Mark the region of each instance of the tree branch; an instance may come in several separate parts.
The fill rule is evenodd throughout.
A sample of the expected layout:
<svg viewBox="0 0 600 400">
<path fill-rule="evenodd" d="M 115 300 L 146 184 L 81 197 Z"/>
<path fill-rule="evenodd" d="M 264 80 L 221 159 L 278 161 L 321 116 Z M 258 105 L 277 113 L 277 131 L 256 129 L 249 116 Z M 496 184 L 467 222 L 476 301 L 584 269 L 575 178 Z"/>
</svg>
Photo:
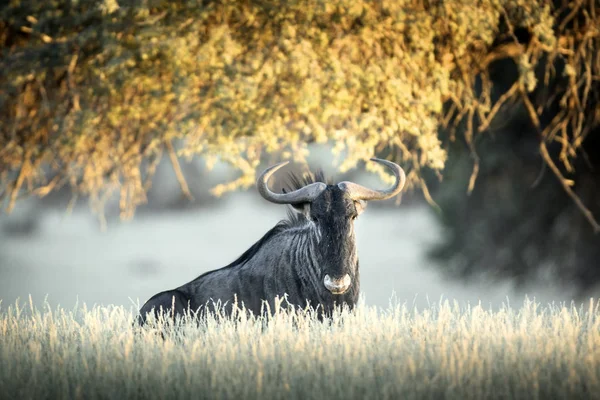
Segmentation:
<svg viewBox="0 0 600 400">
<path fill-rule="evenodd" d="M 179 164 L 177 156 L 170 140 L 165 140 L 165 144 L 168 151 L 170 160 L 172 164 L 178 181 L 184 194 L 191 202 L 194 198 L 190 191 L 186 181 Z"/>
<path fill-rule="evenodd" d="M 583 203 L 578 195 L 571 188 L 567 179 L 562 174 L 552 159 L 548 152 L 544 137 L 541 131 L 539 118 L 535 112 L 534 108 L 523 88 L 521 91 L 521 96 L 531 119 L 540 136 L 540 152 L 544 160 L 557 178 L 565 191 L 575 203 L 582 213 L 592 226 L 594 233 L 600 233 L 600 225 L 596 220 L 592 213 Z"/>
</svg>

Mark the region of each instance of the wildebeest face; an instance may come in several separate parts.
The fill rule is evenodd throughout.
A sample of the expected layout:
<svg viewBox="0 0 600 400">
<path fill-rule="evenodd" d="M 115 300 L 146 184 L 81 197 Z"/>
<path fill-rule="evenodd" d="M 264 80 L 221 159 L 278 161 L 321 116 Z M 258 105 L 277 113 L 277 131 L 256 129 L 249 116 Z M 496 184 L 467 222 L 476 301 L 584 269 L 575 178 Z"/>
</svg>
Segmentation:
<svg viewBox="0 0 600 400">
<path fill-rule="evenodd" d="M 358 259 L 355 239 L 354 222 L 366 206 L 366 202 L 362 200 L 354 200 L 336 185 L 329 185 L 313 202 L 294 206 L 296 210 L 301 211 L 308 220 L 314 224 L 318 243 L 316 253 L 321 270 L 321 278 L 325 288 L 334 294 L 344 294 L 351 286 L 356 277 Z"/>
<path fill-rule="evenodd" d="M 329 185 L 323 182 L 313 182 L 299 187 L 291 192 L 277 193 L 272 192 L 268 187 L 267 181 L 274 173 L 286 163 L 281 163 L 266 169 L 257 180 L 257 189 L 264 198 L 274 203 L 291 205 L 298 211 L 302 212 L 307 220 L 313 225 L 316 242 L 314 250 L 316 261 L 320 267 L 324 287 L 333 294 L 342 294 L 348 291 L 357 275 L 358 258 L 356 248 L 354 228 L 354 221 L 366 206 L 366 201 L 388 199 L 400 193 L 404 185 L 406 177 L 402 168 L 393 162 L 374 158 L 372 160 L 387 167 L 394 175 L 396 179 L 395 184 L 391 188 L 383 190 L 374 190 L 352 182 L 344 181 L 334 185 Z"/>
</svg>

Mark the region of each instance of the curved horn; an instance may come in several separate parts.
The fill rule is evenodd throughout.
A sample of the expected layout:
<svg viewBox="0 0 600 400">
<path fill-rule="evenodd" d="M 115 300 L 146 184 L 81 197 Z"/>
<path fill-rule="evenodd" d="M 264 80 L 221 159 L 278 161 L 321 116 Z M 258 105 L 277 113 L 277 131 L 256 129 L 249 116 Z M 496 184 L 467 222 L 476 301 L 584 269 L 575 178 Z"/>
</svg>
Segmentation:
<svg viewBox="0 0 600 400">
<path fill-rule="evenodd" d="M 275 165 L 268 168 L 261 174 L 257 180 L 257 188 L 262 197 L 271 202 L 278 204 L 295 204 L 308 202 L 312 202 L 327 186 L 325 183 L 319 182 L 310 184 L 292 192 L 281 194 L 272 192 L 268 187 L 268 180 L 276 171 L 288 163 L 287 161 Z"/>
<path fill-rule="evenodd" d="M 355 183 L 346 181 L 338 183 L 338 187 L 347 193 L 354 200 L 384 200 L 395 196 L 401 192 L 404 186 L 406 180 L 406 176 L 402 168 L 398 165 L 390 161 L 376 158 L 371 158 L 371 160 L 387 167 L 392 171 L 396 179 L 394 186 L 385 190 L 374 190 Z"/>
</svg>

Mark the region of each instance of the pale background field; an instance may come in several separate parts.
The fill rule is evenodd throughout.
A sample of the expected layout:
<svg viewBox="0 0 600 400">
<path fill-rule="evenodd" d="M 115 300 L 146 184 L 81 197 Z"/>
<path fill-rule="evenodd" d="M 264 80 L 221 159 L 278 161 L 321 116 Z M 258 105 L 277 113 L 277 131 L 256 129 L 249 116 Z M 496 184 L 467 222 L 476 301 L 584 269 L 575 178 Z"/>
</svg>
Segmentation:
<svg viewBox="0 0 600 400">
<path fill-rule="evenodd" d="M 246 192 L 236 192 L 215 200 L 207 194 L 207 189 L 221 180 L 231 177 L 224 167 L 208 173 L 196 164 L 203 181 L 190 180 L 190 186 L 200 194 L 202 206 L 187 206 L 187 200 L 179 203 L 180 189 L 168 162 L 161 165 L 149 196 L 149 207 L 140 210 L 131 222 L 122 222 L 115 215 L 115 204 L 107 206 L 108 228 L 103 233 L 99 228 L 98 219 L 92 215 L 84 201 L 70 213 L 65 212 L 68 196 L 49 207 L 46 200 L 28 199 L 19 203 L 11 215 L 0 214 L 0 297 L 4 305 L 13 303 L 18 297 L 26 301 L 31 293 L 36 304 L 41 304 L 47 294 L 49 304 L 70 307 L 78 300 L 89 305 L 96 304 L 132 305 L 130 300 L 144 302 L 155 293 L 178 286 L 209 270 L 224 266 L 236 258 L 286 215 L 286 207 L 269 203 L 260 197 L 254 188 Z M 508 281 L 498 283 L 485 278 L 472 282 L 449 281 L 444 279 L 426 253 L 442 233 L 433 209 L 423 202 L 410 201 L 397 207 L 390 201 L 385 204 L 371 203 L 357 221 L 357 237 L 361 271 L 361 287 L 367 305 L 386 307 L 393 294 L 398 301 L 423 307 L 442 298 L 457 299 L 461 304 L 482 302 L 484 306 L 497 307 L 508 299 L 515 304 L 521 304 L 526 294 L 542 303 L 572 300 L 568 287 L 554 287 L 546 282 L 517 289 Z M 313 149 L 312 165 L 323 165 L 326 171 L 331 170 L 331 155 L 324 149 Z M 352 177 L 375 187 L 383 185 L 377 178 L 360 172 Z M 173 207 L 174 202 L 183 206 Z"/>
</svg>

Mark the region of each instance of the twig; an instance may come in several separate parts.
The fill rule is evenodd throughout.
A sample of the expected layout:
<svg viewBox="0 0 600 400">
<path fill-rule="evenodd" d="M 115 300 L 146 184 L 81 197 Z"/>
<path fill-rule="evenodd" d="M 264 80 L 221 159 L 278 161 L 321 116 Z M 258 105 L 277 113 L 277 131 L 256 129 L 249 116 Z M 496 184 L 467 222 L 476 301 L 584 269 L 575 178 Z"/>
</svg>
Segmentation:
<svg viewBox="0 0 600 400">
<path fill-rule="evenodd" d="M 433 199 L 429 191 L 426 183 L 423 178 L 419 180 L 421 187 L 422 191 L 425 199 L 431 207 L 432 206 L 436 211 L 436 212 L 440 213 L 442 212 L 441 208 Z"/>
<path fill-rule="evenodd" d="M 465 136 L 470 150 L 471 155 L 474 159 L 474 163 L 472 173 L 470 177 L 469 182 L 467 193 L 469 196 L 472 192 L 478 175 L 480 163 L 480 160 L 475 148 L 473 134 L 473 127 L 474 109 L 471 105 L 467 122 L 467 128 Z"/>
<path fill-rule="evenodd" d="M 561 23 L 558 28 L 558 32 L 562 32 L 564 31 L 567 24 L 575 17 L 581 6 L 581 4 L 580 3 L 576 3 L 573 7 L 570 13 L 565 17 Z"/>
<path fill-rule="evenodd" d="M 423 178 L 419 178 L 419 183 L 425 199 L 431 207 L 432 206 L 436 211 L 436 212 L 441 213 L 441 208 L 433 199 L 429 191 L 426 183 Z M 415 157 L 414 159 L 413 157 L 412 162 L 413 166 L 418 175 L 420 175 L 420 167 L 418 162 Z"/>
<path fill-rule="evenodd" d="M 154 175 L 157 167 L 162 158 L 162 151 L 160 151 L 156 154 L 152 155 L 149 164 L 146 169 L 146 176 L 143 185 L 144 190 L 147 191 L 150 189 L 152 182 L 152 178 Z"/>
<path fill-rule="evenodd" d="M 69 87 L 70 91 L 74 92 L 73 97 L 73 110 L 77 112 L 81 110 L 79 98 L 79 94 L 75 90 L 76 86 L 75 81 L 73 75 L 78 59 L 78 55 L 76 52 L 73 56 L 70 62 L 67 70 L 68 76 L 67 82 Z"/>
<path fill-rule="evenodd" d="M 531 188 L 534 188 L 538 186 L 542 179 L 545 175 L 546 168 L 545 167 L 546 165 L 543 161 L 541 166 L 540 171 L 537 177 L 534 181 L 531 186 Z"/>
<path fill-rule="evenodd" d="M 547 149 L 545 141 L 540 128 L 540 122 L 532 104 L 522 87 L 521 93 L 523 101 L 528 111 L 532 121 L 540 135 L 540 152 L 544 160 L 558 179 L 564 190 L 571 198 L 591 225 L 595 233 L 600 233 L 600 226 L 591 212 L 583 203 L 579 197 L 571 188 L 566 178 L 562 174 L 550 156 Z"/>
<path fill-rule="evenodd" d="M 181 187 L 181 189 L 184 194 L 191 202 L 194 198 L 191 193 L 188 186 L 179 164 L 177 156 L 170 140 L 166 140 L 165 144 L 168 151 L 170 160 L 172 164 L 178 181 Z"/>
<path fill-rule="evenodd" d="M 148 17 L 147 20 L 138 22 L 136 24 L 141 26 L 146 25 L 152 25 L 164 18 L 168 13 L 167 11 L 163 11 L 163 12 L 156 15 L 152 17 Z"/>
<path fill-rule="evenodd" d="M 474 152 L 471 153 L 472 157 L 473 155 L 474 161 L 472 173 L 470 177 L 469 182 L 467 193 L 469 195 L 471 194 L 474 188 L 475 182 L 477 178 L 479 170 L 480 160 L 478 155 Z"/>
<path fill-rule="evenodd" d="M 506 101 L 512 97 L 517 91 L 519 87 L 518 86 L 518 82 L 515 82 L 508 91 L 505 92 L 496 102 L 489 113 L 487 117 L 479 128 L 479 132 L 482 132 L 488 128 L 491 122 L 497 113 Z"/>
<path fill-rule="evenodd" d="M 19 192 L 24 180 L 29 173 L 30 166 L 29 163 L 29 153 L 27 153 L 24 158 L 23 162 L 22 162 L 20 171 L 16 181 L 10 192 L 9 201 L 6 210 L 7 213 L 11 213 L 11 212 L 14 207 Z"/>
<path fill-rule="evenodd" d="M 73 191 L 70 199 L 65 211 L 65 215 L 67 216 L 71 215 L 73 210 L 75 206 L 79 196 L 77 192 Z"/>
<path fill-rule="evenodd" d="M 53 178 L 52 178 L 50 182 L 43 186 L 39 187 L 32 191 L 32 193 L 36 195 L 40 198 L 43 198 L 55 188 L 59 182 L 61 180 L 59 175 L 57 175 Z"/>
<path fill-rule="evenodd" d="M 584 205 L 580 198 L 576 195 L 568 184 L 566 179 L 562 175 L 560 171 L 551 158 L 547 150 L 545 142 L 543 139 L 540 143 L 540 151 L 544 159 L 557 178 L 558 178 L 563 188 L 576 204 L 586 219 L 589 221 L 593 228 L 595 233 L 600 233 L 600 226 L 589 209 Z"/>
<path fill-rule="evenodd" d="M 509 58 L 515 59 L 521 55 L 525 52 L 525 47 L 517 42 L 512 42 L 504 44 L 498 46 L 488 53 L 482 62 L 480 68 L 485 70 L 491 63 L 500 59 Z"/>
</svg>

